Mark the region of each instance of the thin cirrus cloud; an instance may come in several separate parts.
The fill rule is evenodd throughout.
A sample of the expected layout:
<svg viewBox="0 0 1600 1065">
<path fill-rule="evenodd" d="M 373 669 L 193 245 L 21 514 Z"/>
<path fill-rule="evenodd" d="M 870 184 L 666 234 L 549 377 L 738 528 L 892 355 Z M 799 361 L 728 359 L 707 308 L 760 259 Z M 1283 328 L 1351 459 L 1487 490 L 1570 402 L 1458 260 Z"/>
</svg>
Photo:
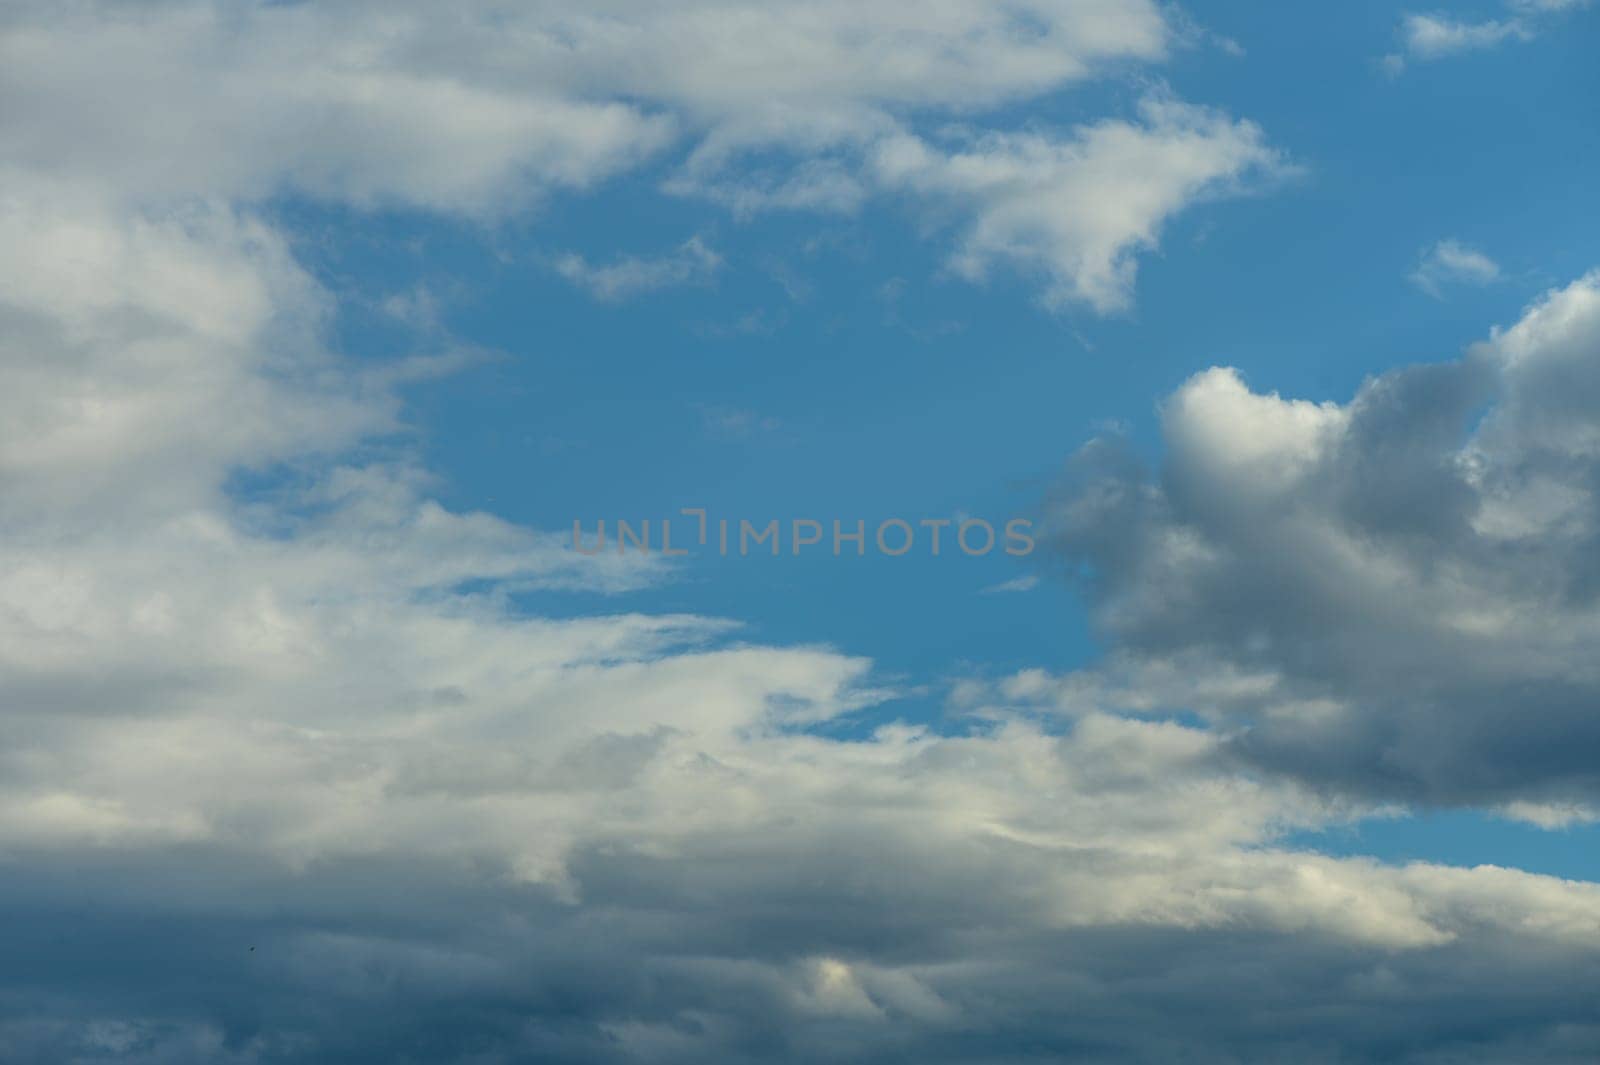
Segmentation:
<svg viewBox="0 0 1600 1065">
<path fill-rule="evenodd" d="M 1388 72 L 1396 75 L 1403 72 L 1408 61 L 1431 61 L 1470 52 L 1492 49 L 1508 41 L 1531 41 L 1546 29 L 1548 17 L 1590 6 L 1590 0 L 1508 0 L 1509 17 L 1475 22 L 1464 21 L 1441 13 L 1412 13 L 1404 15 L 1399 29 L 1402 51 L 1384 56 L 1383 65 Z"/>
<path fill-rule="evenodd" d="M 983 589 L 983 594 L 1017 594 L 1030 592 L 1039 586 L 1040 580 L 1036 575 L 1028 574 L 989 586 Z"/>
<path fill-rule="evenodd" d="M 723 258 L 697 236 L 692 237 L 671 253 L 656 257 L 624 256 L 604 264 L 595 264 L 572 252 L 555 259 L 554 269 L 563 278 L 586 291 L 595 299 L 604 302 L 619 302 L 638 295 L 686 285 L 708 284 L 723 264 Z"/>
<path fill-rule="evenodd" d="M 696 404 L 696 408 L 704 432 L 716 438 L 743 439 L 758 434 L 771 433 L 781 428 L 782 424 L 779 419 L 752 409 L 713 404 Z"/>
<path fill-rule="evenodd" d="M 1497 263 L 1486 254 L 1454 239 L 1446 239 L 1439 241 L 1425 251 L 1410 276 L 1411 282 L 1431 296 L 1442 297 L 1444 289 L 1451 286 L 1481 286 L 1490 284 L 1500 279 L 1502 273 Z"/>
</svg>

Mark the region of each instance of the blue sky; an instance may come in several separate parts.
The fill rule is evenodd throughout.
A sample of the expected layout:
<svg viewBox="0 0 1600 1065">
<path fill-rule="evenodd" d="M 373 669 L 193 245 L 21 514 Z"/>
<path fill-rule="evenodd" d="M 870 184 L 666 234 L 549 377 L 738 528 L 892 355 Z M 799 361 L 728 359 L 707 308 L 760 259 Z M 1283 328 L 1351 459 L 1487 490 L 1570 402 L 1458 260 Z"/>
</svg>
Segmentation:
<svg viewBox="0 0 1600 1065">
<path fill-rule="evenodd" d="M 697 505 L 728 519 L 866 522 L 968 513 L 997 519 L 1034 515 L 1061 459 L 1109 423 L 1123 427 L 1148 458 L 1159 455 L 1156 404 L 1189 376 L 1214 365 L 1237 366 L 1257 390 L 1343 402 L 1369 377 L 1403 363 L 1449 360 L 1551 285 L 1584 272 L 1600 237 L 1583 178 L 1596 162 L 1596 81 L 1583 24 L 1392 77 L 1377 60 L 1396 40 L 1393 4 L 1284 12 L 1232 4 L 1191 12 L 1211 33 L 1237 43 L 1244 54 L 1208 41 L 1181 53 L 1162 75 L 1171 93 L 1257 121 L 1290 165 L 1243 196 L 1194 206 L 1165 225 L 1158 252 L 1139 256 L 1135 305 L 1118 314 L 1039 306 L 1037 286 L 1004 272 L 973 286 L 940 267 L 949 234 L 891 202 L 845 216 L 781 213 L 732 218 L 721 206 L 659 194 L 674 159 L 582 196 L 559 196 L 532 216 L 486 226 L 283 204 L 296 225 L 330 236 L 310 256 L 329 283 L 366 296 L 343 311 L 345 347 L 383 359 L 399 345 L 453 342 L 480 349 L 480 362 L 409 397 L 410 422 L 448 503 L 552 529 L 679 516 L 679 538 L 695 522 L 678 509 Z M 948 681 L 1030 668 L 1067 671 L 1093 663 L 1099 650 L 1085 605 L 1050 559 L 880 558 L 788 557 L 691 560 L 665 582 L 597 606 L 735 617 L 758 639 L 829 644 L 873 658 L 906 692 L 864 717 L 941 722 Z M 1470 813 L 1438 819 L 1381 818 L 1314 839 L 1334 852 L 1492 864 L 1514 849 L 1520 866 L 1572 877 L 1600 873 L 1592 830 L 1553 832 Z M 669 260 L 694 238 L 723 261 L 704 276 L 617 298 L 591 298 L 552 266 L 560 258 Z M 1021 129 L 1127 111 L 1150 86 L 1143 75 L 1010 108 L 995 121 Z M 1440 239 L 1491 252 L 1500 273 L 1492 283 L 1428 291 L 1411 277 Z M 376 307 L 386 295 L 428 293 L 438 319 L 422 334 Z M 542 594 L 524 601 L 532 612 L 581 613 L 598 609 L 593 596 Z M 1041 580 L 1028 594 L 988 591 L 1020 576 Z"/>
<path fill-rule="evenodd" d="M 1591 1004 L 1600 931 L 1600 684 L 1591 659 L 1600 631 L 1600 215 L 1591 204 L 1600 151 L 1600 13 L 1581 0 L 1414 6 L 957 0 L 930 10 L 840 0 L 407 4 L 163 0 L 144 6 L 18 4 L 0 18 L 0 405 L 0 783 L 0 928 L 23 947 L 0 971 L 0 1061 L 1161 1061 L 1584 1061 L 1600 1046 Z M 679 544 L 694 530 L 681 507 L 785 529 L 782 557 L 582 557 L 571 527 L 670 519 Z M 881 521 L 1028 519 L 1038 544 L 1027 557 L 871 549 Z M 866 557 L 789 549 L 794 518 L 867 525 Z"/>
</svg>

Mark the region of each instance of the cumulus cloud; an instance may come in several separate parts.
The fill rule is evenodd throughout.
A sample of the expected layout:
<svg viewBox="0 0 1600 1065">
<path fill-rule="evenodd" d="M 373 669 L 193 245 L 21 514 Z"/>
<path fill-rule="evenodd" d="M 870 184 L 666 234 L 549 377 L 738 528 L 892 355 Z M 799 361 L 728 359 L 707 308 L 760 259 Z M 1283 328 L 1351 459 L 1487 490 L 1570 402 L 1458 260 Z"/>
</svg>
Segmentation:
<svg viewBox="0 0 1600 1065">
<path fill-rule="evenodd" d="M 1590 1038 L 1600 888 L 1507 870 L 1381 865 L 1296 851 L 1287 833 L 1358 816 L 1365 803 L 1241 771 L 1230 735 L 1083 706 L 1064 730 L 1042 726 L 1031 706 L 1052 683 L 1040 674 L 1007 686 L 1018 707 L 971 703 L 956 730 L 884 724 L 855 739 L 824 735 L 890 695 L 867 660 L 827 647 L 762 646 L 722 619 L 617 613 L 553 620 L 510 591 L 622 587 L 656 577 L 633 560 L 577 559 L 549 536 L 429 501 L 427 477 L 403 461 L 357 463 L 356 440 L 394 425 L 398 395 L 353 371 L 322 343 L 323 291 L 242 215 L 98 218 L 81 213 L 74 238 L 40 242 L 34 271 L 6 290 L 7 312 L 26 326 L 6 350 L 44 435 L 85 444 L 14 450 L 0 540 L 0 896 L 10 920 L 0 1033 L 12 1061 L 384 1061 L 423 1051 L 431 1060 L 728 1061 L 907 1058 L 932 1061 L 1054 1060 L 1072 1047 L 1108 1060 L 1275 1058 L 1336 1044 L 1350 1057 L 1422 1062 L 1446 1046 L 1486 1060 L 1565 1061 Z M 1200 474 L 1257 480 L 1247 517 L 1309 480 L 1360 414 L 1259 396 L 1215 373 L 1168 408 Z M 1486 453 L 1569 445 L 1592 407 L 1571 391 L 1600 284 L 1561 292 L 1485 347 L 1480 360 L 1517 379 L 1515 395 L 1478 437 Z M 210 406 L 271 387 L 273 420 L 341 431 L 289 432 L 247 421 L 213 451 Z M 136 426 L 187 434 L 150 451 L 89 432 L 109 408 Z M 290 465 L 264 492 L 228 491 L 230 472 L 252 463 Z M 1210 686 L 1246 698 L 1266 682 L 1211 673 Z M 70 262 L 133 264 L 82 286 Z M 42 192 L 16 224 L 55 225 Z M 1572 425 L 1533 419 L 1562 396 Z M 1331 1019 L 1309 1006 L 1334 999 L 1350 1003 Z"/>
<path fill-rule="evenodd" d="M 1492 283 L 1500 278 L 1499 264 L 1483 253 L 1451 238 L 1438 242 L 1424 252 L 1410 276 L 1411 281 L 1430 295 L 1441 297 L 1443 288 L 1450 285 L 1465 285 L 1480 286 Z"/>
<path fill-rule="evenodd" d="M 1591 274 L 1538 300 L 1513 327 L 1495 332 L 1456 362 L 1399 369 L 1374 378 L 1347 404 L 1311 403 L 1251 390 L 1234 370 L 1212 369 L 1187 382 L 1162 410 L 1167 451 L 1159 477 L 1148 474 L 1114 438 L 1097 441 L 1077 454 L 1053 512 L 1054 542 L 1087 580 L 1114 654 L 1101 670 L 1064 679 L 1049 698 L 1068 704 L 1195 710 L 1235 733 L 1228 747 L 1237 758 L 1344 794 L 1478 805 L 1592 803 L 1598 793 L 1600 683 L 1590 649 L 1600 630 L 1597 485 L 1600 481 L 1600 275 Z"/>
<path fill-rule="evenodd" d="M 144 5 L 11 3 L 0 16 L 0 368 L 0 914 L 0 1048 L 14 1062 L 1081 1060 L 1572 1060 L 1593 1044 L 1600 888 L 1509 870 L 1382 865 L 1297 851 L 1288 833 L 1357 816 L 1368 793 L 1304 786 L 1331 774 L 1240 771 L 1289 761 L 1301 734 L 1263 729 L 1260 740 L 1134 717 L 1159 678 L 1235 706 L 1365 720 L 1307 625 L 1261 643 L 1247 625 L 1271 581 L 1313 573 L 1288 602 L 1344 593 L 1320 618 L 1391 678 L 1421 665 L 1439 697 L 1517 695 L 1532 714 L 1518 740 L 1553 784 L 1477 789 L 1531 819 L 1582 809 L 1590 520 L 1597 279 L 1555 294 L 1420 396 L 1398 374 L 1347 407 L 1283 402 L 1212 374 L 1169 408 L 1186 455 L 1169 490 L 1113 477 L 1068 505 L 1061 543 L 1096 555 L 1127 672 L 1083 679 L 1066 725 L 1035 712 L 1056 682 L 1029 674 L 943 729 L 861 722 L 894 693 L 868 660 L 837 647 L 763 645 L 727 618 L 546 609 L 543 591 L 611 593 L 662 578 L 651 559 L 575 557 L 559 536 L 443 506 L 403 435 L 407 365 L 355 366 L 331 346 L 333 300 L 259 206 L 284 191 L 345 204 L 493 215 L 602 179 L 690 136 L 693 176 L 756 145 L 876 160 L 879 140 L 918 163 L 887 174 L 970 213 L 964 256 L 1041 268 L 1069 297 L 1111 307 L 1127 297 L 1128 258 L 1188 196 L 1210 194 L 1266 159 L 1253 127 L 1171 103 L 1067 137 L 1005 135 L 952 150 L 907 130 L 920 111 L 992 105 L 1058 87 L 1107 63 L 1160 57 L 1165 24 L 1150 5 L 1081 0 L 938 4 L 545 4 L 523 8 L 351 3 L 259 6 L 161 1 Z M 1275 516 L 1343 454 L 1364 477 L 1334 495 L 1389 554 L 1364 571 L 1366 537 L 1309 539 L 1353 572 L 1295 569 Z M 1004 186 L 1112 182 L 1104 151 L 1158 166 L 1075 258 L 1071 210 L 1035 211 Z M 1371 634 L 1360 593 L 1394 574 L 1407 592 Z M 1203 613 L 1216 653 L 1191 672 L 1181 634 Z M 1447 758 L 1503 745 L 1486 711 Z M 1486 394 L 1497 403 L 1461 451 L 1455 419 Z M 1223 609 L 1230 550 L 1261 545 Z M 1046 244 L 1020 244 L 1015 218 L 1046 222 Z M 1422 657 L 1400 653 L 1405 634 L 1435 635 Z M 1143 610 L 1160 595 L 1181 606 L 1162 624 Z M 1374 755 L 1359 726 L 1338 753 Z M 1564 706 L 1570 750 L 1547 742 Z"/>
<path fill-rule="evenodd" d="M 141 507 L 161 512 L 214 499 L 226 473 L 237 467 L 270 465 L 298 455 L 335 452 L 362 437 L 395 426 L 394 392 L 375 379 L 340 371 L 319 338 L 331 307 L 325 294 L 292 258 L 280 233 L 226 206 L 200 205 L 159 212 L 127 211 L 102 197 L 77 195 L 17 179 L 0 203 L 0 358 L 10 385 L 0 395 L 0 512 L 81 503 L 103 515 Z"/>
</svg>

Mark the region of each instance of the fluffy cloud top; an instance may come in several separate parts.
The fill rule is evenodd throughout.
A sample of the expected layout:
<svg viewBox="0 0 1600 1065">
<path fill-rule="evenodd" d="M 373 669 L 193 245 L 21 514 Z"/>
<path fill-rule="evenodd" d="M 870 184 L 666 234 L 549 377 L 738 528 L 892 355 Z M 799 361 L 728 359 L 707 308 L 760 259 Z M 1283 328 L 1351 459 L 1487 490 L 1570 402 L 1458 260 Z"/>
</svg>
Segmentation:
<svg viewBox="0 0 1600 1065">
<path fill-rule="evenodd" d="M 1593 714 L 1600 686 L 1591 646 L 1600 634 L 1600 498 L 1600 404 L 1600 275 L 1590 275 L 1539 300 L 1516 325 L 1473 347 L 1460 362 L 1398 370 L 1372 379 L 1348 405 L 1316 405 L 1251 391 L 1233 370 L 1214 369 L 1189 381 L 1163 408 L 1168 453 L 1158 478 L 1149 477 L 1114 440 L 1097 441 L 1078 455 L 1054 513 L 1059 547 L 1087 577 L 1117 658 L 1102 674 L 1065 681 L 1069 702 L 1104 700 L 1136 709 L 1189 708 L 1241 729 L 1228 746 L 1240 758 L 1343 793 L 1487 805 L 1508 802 L 1593 802 L 1600 794 L 1600 720 Z"/>
</svg>

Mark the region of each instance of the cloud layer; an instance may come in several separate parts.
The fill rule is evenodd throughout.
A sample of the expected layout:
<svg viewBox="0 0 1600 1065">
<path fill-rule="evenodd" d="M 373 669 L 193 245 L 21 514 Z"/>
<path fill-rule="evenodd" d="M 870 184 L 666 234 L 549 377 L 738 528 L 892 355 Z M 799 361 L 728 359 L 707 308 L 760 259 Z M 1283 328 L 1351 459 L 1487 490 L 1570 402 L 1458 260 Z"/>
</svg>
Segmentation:
<svg viewBox="0 0 1600 1065">
<path fill-rule="evenodd" d="M 650 163 L 666 192 L 712 198 L 742 214 L 771 209 L 847 211 L 911 181 L 981 220 L 956 260 L 968 277 L 998 256 L 1042 274 L 1051 304 L 1076 301 L 1102 312 L 1129 302 L 1133 253 L 1153 248 L 1159 222 L 1198 196 L 1214 193 L 1270 158 L 1258 129 L 1220 116 L 1146 101 L 1138 126 L 1112 120 L 1079 134 L 994 132 L 973 149 L 1004 174 L 973 176 L 966 150 L 907 172 L 904 155 L 924 129 L 1054 92 L 1127 65 L 1160 63 L 1181 40 L 1154 3 L 1095 0 L 959 0 L 916 11 L 899 4 L 817 0 L 783 5 L 744 0 L 705 0 L 667 6 L 630 0 L 512 6 L 478 1 L 445 9 L 426 3 L 265 4 L 170 0 L 130 7 L 87 2 L 12 4 L 0 18 L 0 90 L 11 103 L 0 118 L 5 168 L 42 181 L 152 206 L 217 196 L 237 205 L 289 194 L 366 208 L 418 208 L 494 219 Z M 1057 187 L 1062 179 L 1094 193 L 1103 204 L 1093 221 L 1064 205 Z M 1050 234 L 1042 243 L 1023 241 L 1016 227 L 1038 223 Z M 879 175 L 873 162 L 900 159 Z"/>
<path fill-rule="evenodd" d="M 678 150 L 664 180 L 744 202 L 846 206 L 853 189 L 910 189 L 959 220 L 957 267 L 974 274 L 1001 262 L 1041 274 L 1049 299 L 1114 310 L 1128 302 L 1136 254 L 1182 206 L 1276 165 L 1252 124 L 1152 95 L 1134 120 L 1108 118 L 1072 131 L 937 135 L 921 125 L 1059 89 L 1116 63 L 1159 61 L 1173 36 L 1155 6 L 1105 0 L 882 3 L 209 4 L 9 4 L 0 23 L 0 589 L 0 1055 L 14 1062 L 701 1061 L 1574 1061 L 1593 1045 L 1600 888 L 1507 869 L 1383 865 L 1296 850 L 1290 831 L 1344 821 L 1393 793 L 1522 805 L 1536 819 L 1593 796 L 1592 636 L 1597 279 L 1557 292 L 1458 364 L 1389 375 L 1348 406 L 1283 402 L 1220 370 L 1192 381 L 1167 409 L 1173 456 L 1164 481 L 1144 481 L 1104 444 L 1082 457 L 1057 542 L 1092 566 L 1128 675 L 1072 679 L 1127 698 L 1077 708 L 1067 724 L 1036 713 L 1051 678 L 1016 680 L 1017 707 L 961 702 L 947 728 L 887 725 L 859 739 L 834 736 L 890 693 L 870 661 L 833 646 L 764 646 L 728 619 L 606 610 L 559 619 L 540 609 L 543 590 L 615 591 L 670 576 L 638 561 L 576 559 L 549 533 L 442 506 L 404 438 L 404 387 L 438 370 L 438 360 L 355 365 L 333 348 L 331 292 L 260 209 L 276 196 L 493 218 Z M 1163 676 L 1224 726 L 1217 731 L 1140 718 Z M 584 263 L 576 273 L 607 292 L 657 272 Z M 1098 198 L 1093 218 L 1059 188 Z"/>
</svg>

